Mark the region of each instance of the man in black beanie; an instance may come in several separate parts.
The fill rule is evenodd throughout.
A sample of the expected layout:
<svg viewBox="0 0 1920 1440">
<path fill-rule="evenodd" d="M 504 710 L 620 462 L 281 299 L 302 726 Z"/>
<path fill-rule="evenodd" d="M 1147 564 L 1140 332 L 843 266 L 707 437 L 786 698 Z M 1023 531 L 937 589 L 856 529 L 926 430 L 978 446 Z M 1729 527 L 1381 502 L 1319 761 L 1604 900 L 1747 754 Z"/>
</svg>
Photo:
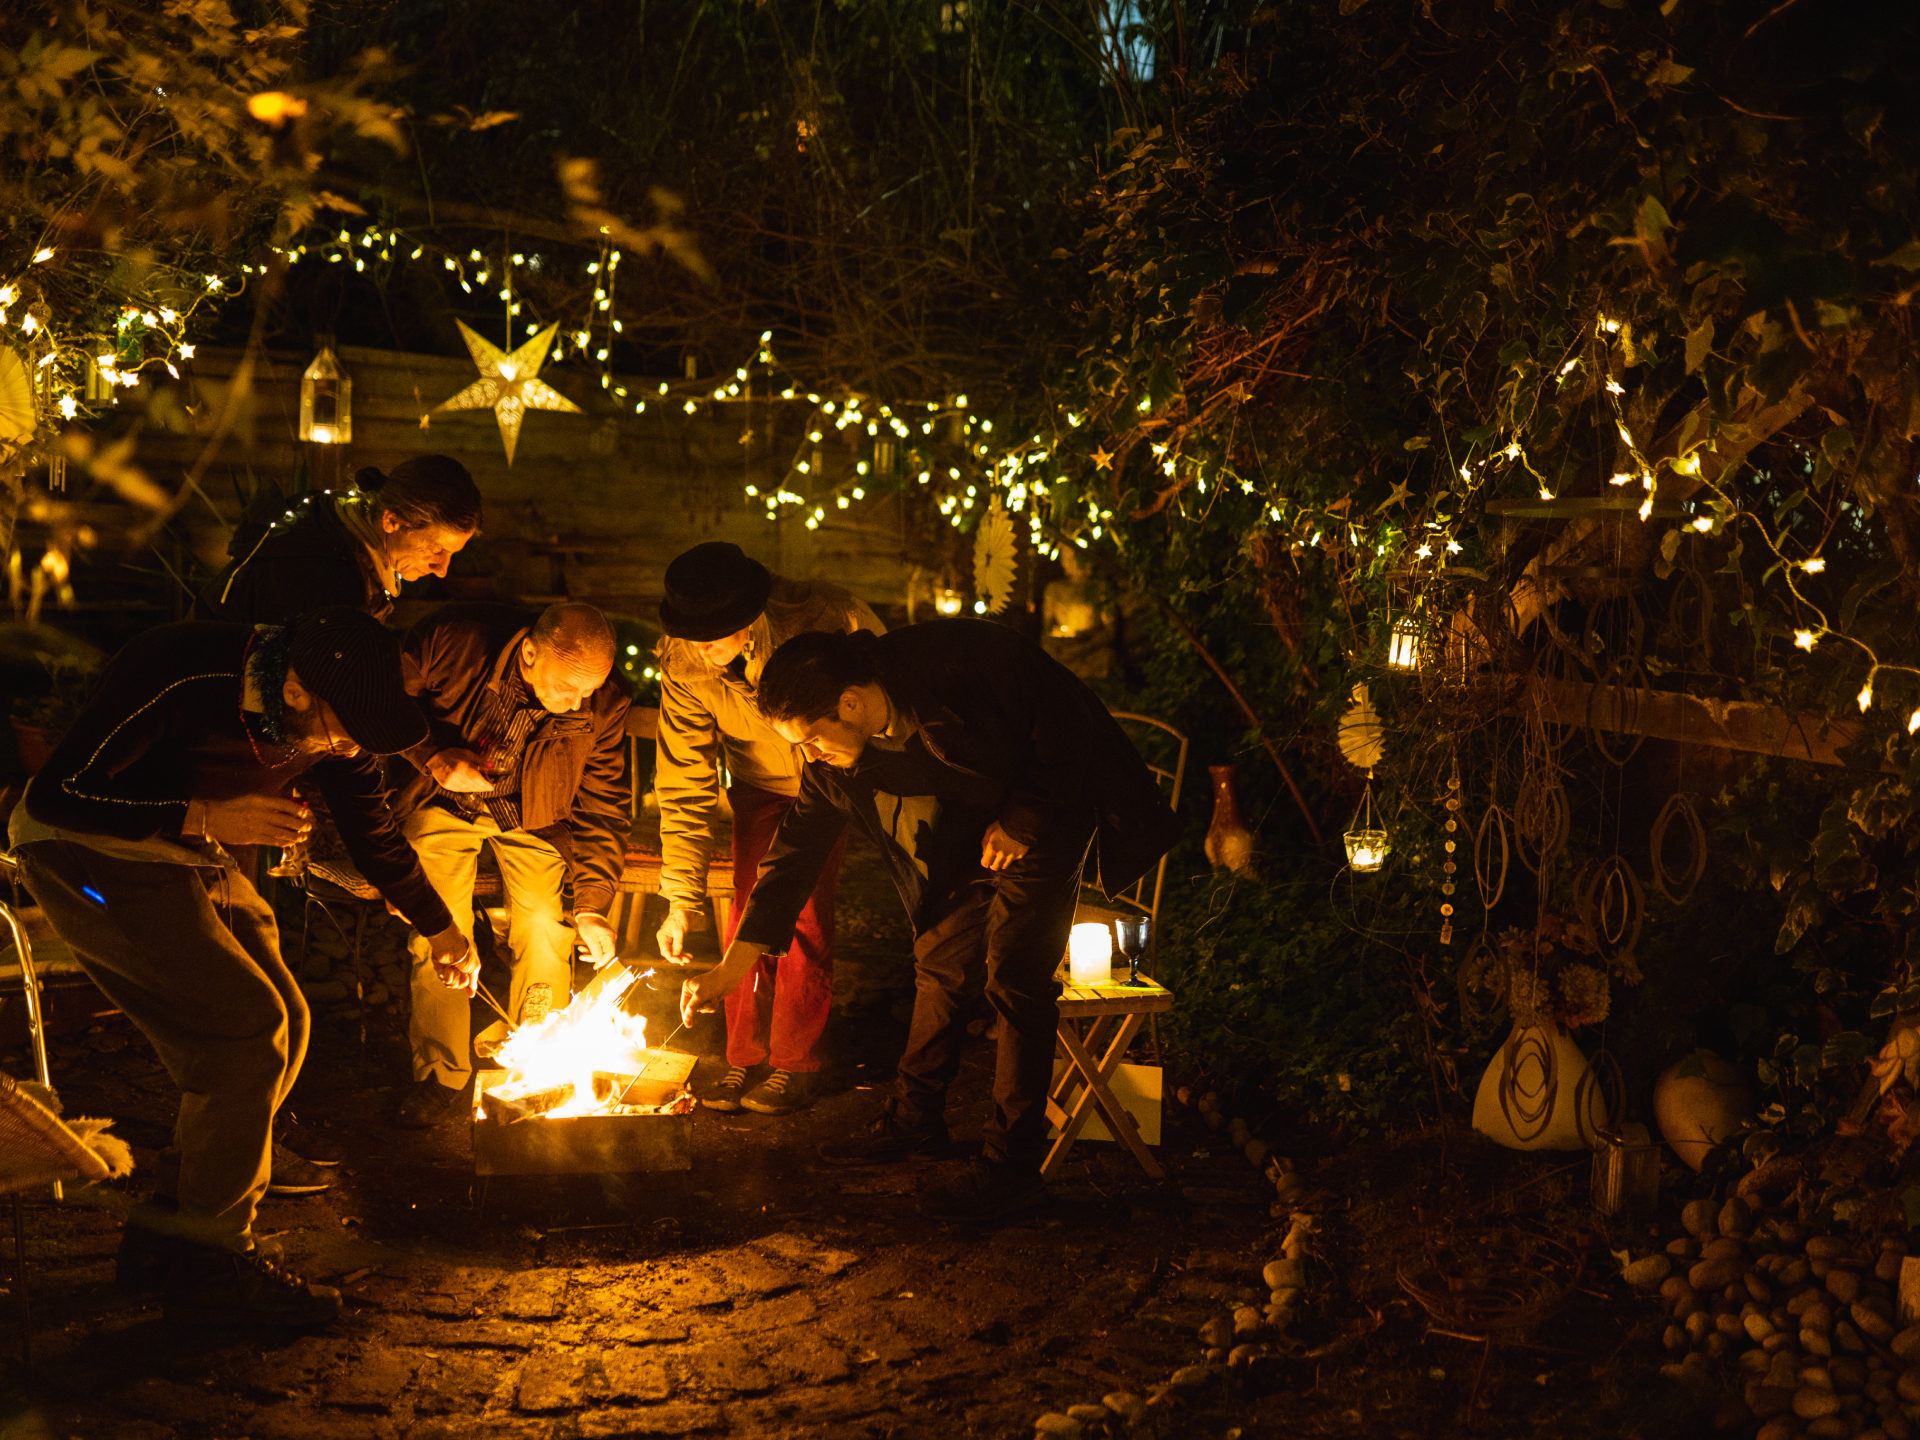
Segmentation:
<svg viewBox="0 0 1920 1440">
<path fill-rule="evenodd" d="M 14 811 L 9 834 L 32 893 L 90 978 L 147 1036 L 183 1094 L 175 1134 L 180 1160 L 176 1211 L 153 1210 L 130 1217 L 120 1256 L 123 1279 L 162 1278 L 168 1319 L 188 1323 L 322 1324 L 340 1313 L 337 1291 L 300 1282 L 254 1250 L 250 1225 L 268 1182 L 273 1116 L 301 1070 L 308 1034 L 308 1007 L 280 954 L 274 916 L 226 852 L 225 845 L 288 844 L 303 835 L 309 822 L 289 783 L 306 775 L 325 798 L 356 865 L 431 942 L 444 980 L 463 985 L 476 963 L 389 812 L 378 756 L 401 751 L 424 737 L 425 721 L 403 688 L 398 639 L 365 613 L 334 606 L 276 628 L 192 621 L 158 627 L 125 648 L 106 668 L 97 690 Z"/>
</svg>

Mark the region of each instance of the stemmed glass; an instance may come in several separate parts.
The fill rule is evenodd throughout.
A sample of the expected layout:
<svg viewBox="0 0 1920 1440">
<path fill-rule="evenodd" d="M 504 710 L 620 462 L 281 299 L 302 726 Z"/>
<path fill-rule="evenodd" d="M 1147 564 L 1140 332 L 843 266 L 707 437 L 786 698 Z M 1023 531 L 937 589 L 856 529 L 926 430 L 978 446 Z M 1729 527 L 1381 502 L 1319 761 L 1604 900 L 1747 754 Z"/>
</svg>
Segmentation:
<svg viewBox="0 0 1920 1440">
<path fill-rule="evenodd" d="M 1150 983 L 1139 976 L 1139 963 L 1148 948 L 1151 937 L 1151 920 L 1147 917 L 1117 917 L 1114 922 L 1120 951 L 1129 959 L 1130 977 L 1124 984 L 1131 987 L 1144 988 Z"/>
</svg>

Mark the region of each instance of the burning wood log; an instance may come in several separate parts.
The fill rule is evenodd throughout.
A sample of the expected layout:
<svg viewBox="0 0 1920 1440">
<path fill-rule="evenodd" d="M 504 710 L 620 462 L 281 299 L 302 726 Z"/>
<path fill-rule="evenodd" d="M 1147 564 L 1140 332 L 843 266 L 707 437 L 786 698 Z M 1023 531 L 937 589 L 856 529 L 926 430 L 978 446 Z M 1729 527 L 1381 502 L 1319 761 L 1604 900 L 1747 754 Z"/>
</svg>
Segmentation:
<svg viewBox="0 0 1920 1440">
<path fill-rule="evenodd" d="M 575 1084 L 567 1081 L 522 1093 L 503 1093 L 498 1089 L 490 1089 L 483 1092 L 480 1103 L 483 1113 L 497 1124 L 506 1125 L 542 1116 L 569 1103 L 574 1096 Z"/>
</svg>

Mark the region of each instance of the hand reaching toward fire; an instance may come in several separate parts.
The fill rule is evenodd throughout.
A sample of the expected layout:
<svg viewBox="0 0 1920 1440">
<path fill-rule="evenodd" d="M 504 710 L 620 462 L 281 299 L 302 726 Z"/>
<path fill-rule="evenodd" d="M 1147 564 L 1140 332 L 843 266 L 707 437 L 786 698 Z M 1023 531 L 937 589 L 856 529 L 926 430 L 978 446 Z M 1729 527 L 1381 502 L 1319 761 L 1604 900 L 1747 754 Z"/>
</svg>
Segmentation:
<svg viewBox="0 0 1920 1440">
<path fill-rule="evenodd" d="M 586 950 L 589 961 L 598 969 L 616 959 L 616 934 L 605 916 L 591 912 L 575 912 L 575 929 L 578 940 Z"/>
<path fill-rule="evenodd" d="M 749 941 L 736 940 L 728 949 L 720 964 L 702 976 L 686 980 L 682 988 L 681 1014 L 684 1025 L 691 1026 L 697 1014 L 715 1011 L 724 997 L 730 994 L 766 953 L 764 947 Z"/>
<path fill-rule="evenodd" d="M 437 978 L 450 988 L 464 990 L 470 997 L 476 992 L 480 963 L 478 954 L 456 926 L 451 925 L 444 930 L 427 938 L 431 961 Z"/>
</svg>

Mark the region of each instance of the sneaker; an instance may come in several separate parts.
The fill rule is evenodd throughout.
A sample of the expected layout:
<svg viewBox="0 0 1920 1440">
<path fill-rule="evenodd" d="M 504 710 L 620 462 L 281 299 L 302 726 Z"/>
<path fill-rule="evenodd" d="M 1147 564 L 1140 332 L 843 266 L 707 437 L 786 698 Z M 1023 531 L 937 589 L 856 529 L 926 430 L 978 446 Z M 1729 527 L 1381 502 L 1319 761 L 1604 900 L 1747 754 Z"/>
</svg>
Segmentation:
<svg viewBox="0 0 1920 1440">
<path fill-rule="evenodd" d="M 1046 1201 L 1046 1183 L 1036 1171 L 990 1160 L 974 1160 L 957 1178 L 931 1188 L 921 1202 L 920 1213 L 929 1217 L 987 1224 Z"/>
<path fill-rule="evenodd" d="M 276 1122 L 275 1137 L 278 1144 L 311 1165 L 323 1167 L 337 1166 L 345 1157 L 346 1151 L 332 1139 L 300 1125 L 295 1117 L 289 1113 L 283 1113 Z"/>
<path fill-rule="evenodd" d="M 742 1098 L 748 1088 L 748 1082 L 754 1067 L 732 1066 L 719 1084 L 701 1098 L 700 1102 L 704 1107 L 727 1113 L 736 1113 L 742 1109 Z"/>
<path fill-rule="evenodd" d="M 817 1152 L 823 1161 L 836 1165 L 886 1164 L 909 1160 L 931 1160 L 945 1157 L 949 1144 L 948 1135 L 943 1118 L 916 1124 L 904 1124 L 897 1119 L 891 1101 L 878 1118 L 847 1140 L 822 1144 Z"/>
<path fill-rule="evenodd" d="M 270 1179 L 266 1193 L 271 1196 L 296 1196 L 314 1194 L 331 1187 L 334 1179 L 327 1171 L 302 1159 L 283 1145 L 276 1143 L 272 1147 Z"/>
<path fill-rule="evenodd" d="M 394 1123 L 402 1128 L 427 1129 L 460 1118 L 465 1111 L 461 1102 L 463 1092 L 429 1078 L 413 1082 L 405 1092 L 394 1114 Z"/>
<path fill-rule="evenodd" d="M 293 1326 L 321 1325 L 337 1319 L 341 1312 L 340 1292 L 331 1287 L 306 1284 L 257 1248 L 244 1252 L 180 1243 L 165 1289 L 162 1311 L 169 1322 L 200 1325 L 251 1324 L 263 1323 Z"/>
<path fill-rule="evenodd" d="M 115 1285 L 121 1289 L 133 1292 L 159 1291 L 165 1287 L 169 1271 L 181 1243 L 177 1238 L 128 1219 L 123 1229 L 122 1239 L 115 1256 Z"/>
<path fill-rule="evenodd" d="M 777 1116 L 789 1114 L 810 1107 L 814 1101 L 812 1074 L 774 1069 L 765 1080 L 739 1098 L 740 1106 L 760 1114 Z"/>
</svg>

